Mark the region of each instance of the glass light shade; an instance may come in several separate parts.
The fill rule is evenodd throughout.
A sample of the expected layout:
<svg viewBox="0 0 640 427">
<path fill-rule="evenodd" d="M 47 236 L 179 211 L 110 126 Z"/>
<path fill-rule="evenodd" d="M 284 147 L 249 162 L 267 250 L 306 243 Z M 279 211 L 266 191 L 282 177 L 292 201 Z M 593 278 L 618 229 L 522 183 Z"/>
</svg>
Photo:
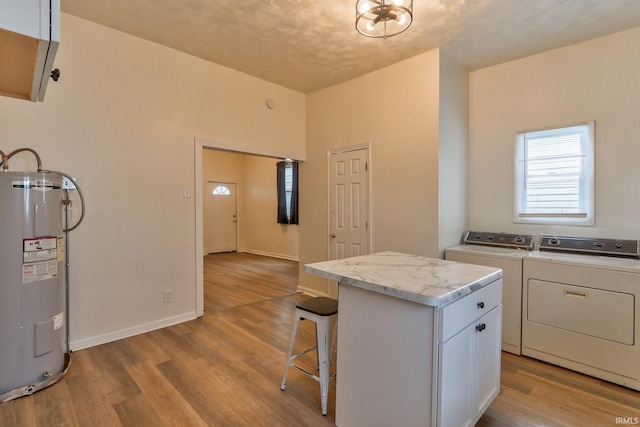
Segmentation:
<svg viewBox="0 0 640 427">
<path fill-rule="evenodd" d="M 358 2 L 357 11 L 360 13 L 365 13 L 371 8 L 375 5 L 366 0 L 364 0 Z"/>
<path fill-rule="evenodd" d="M 356 30 L 364 36 L 375 38 L 387 38 L 398 34 L 406 30 L 412 24 L 413 4 L 413 0 L 356 0 Z"/>
</svg>

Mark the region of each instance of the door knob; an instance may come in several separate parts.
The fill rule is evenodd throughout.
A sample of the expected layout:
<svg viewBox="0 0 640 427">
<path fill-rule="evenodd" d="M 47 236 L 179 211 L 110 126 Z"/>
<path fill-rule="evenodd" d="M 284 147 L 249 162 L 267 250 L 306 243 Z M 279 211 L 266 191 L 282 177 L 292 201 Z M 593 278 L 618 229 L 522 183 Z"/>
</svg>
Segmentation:
<svg viewBox="0 0 640 427">
<path fill-rule="evenodd" d="M 331 238 L 335 238 L 336 237 L 336 233 L 334 232 L 333 231 L 330 235 Z"/>
</svg>

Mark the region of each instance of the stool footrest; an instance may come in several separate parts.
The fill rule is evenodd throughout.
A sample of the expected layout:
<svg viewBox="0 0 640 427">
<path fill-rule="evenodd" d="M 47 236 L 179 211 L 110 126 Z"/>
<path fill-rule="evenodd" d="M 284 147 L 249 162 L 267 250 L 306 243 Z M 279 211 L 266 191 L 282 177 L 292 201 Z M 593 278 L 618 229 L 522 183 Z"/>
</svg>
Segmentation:
<svg viewBox="0 0 640 427">
<path fill-rule="evenodd" d="M 319 376 L 315 375 L 316 374 L 311 373 L 303 368 L 297 365 L 291 363 L 290 368 L 294 368 L 306 375 L 316 380 L 316 381 L 320 381 L 320 380 Z"/>
<path fill-rule="evenodd" d="M 297 358 L 307 353 L 316 349 L 318 347 L 314 346 L 313 346 L 297 354 L 290 357 L 289 356 L 289 361 L 292 361 Z"/>
<path fill-rule="evenodd" d="M 312 373 L 311 373 L 303 368 L 294 364 L 290 364 L 290 368 L 294 368 L 301 372 L 302 373 L 314 379 L 319 382 L 321 381 L 320 377 Z M 329 381 L 333 380 L 336 378 L 336 374 L 329 376 Z"/>
</svg>

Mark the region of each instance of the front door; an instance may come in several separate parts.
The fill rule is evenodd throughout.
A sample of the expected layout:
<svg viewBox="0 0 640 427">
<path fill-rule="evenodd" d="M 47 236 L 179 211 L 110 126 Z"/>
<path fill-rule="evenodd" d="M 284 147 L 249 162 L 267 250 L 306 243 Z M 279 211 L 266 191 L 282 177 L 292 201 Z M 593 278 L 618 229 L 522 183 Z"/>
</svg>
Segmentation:
<svg viewBox="0 0 640 427">
<path fill-rule="evenodd" d="M 237 251 L 237 219 L 236 184 L 209 181 L 206 186 L 205 206 L 206 254 Z"/>
<path fill-rule="evenodd" d="M 356 147 L 340 149 L 330 152 L 329 161 L 329 244 L 330 260 L 368 254 L 370 251 L 369 184 L 368 146 L 360 146 Z"/>
</svg>

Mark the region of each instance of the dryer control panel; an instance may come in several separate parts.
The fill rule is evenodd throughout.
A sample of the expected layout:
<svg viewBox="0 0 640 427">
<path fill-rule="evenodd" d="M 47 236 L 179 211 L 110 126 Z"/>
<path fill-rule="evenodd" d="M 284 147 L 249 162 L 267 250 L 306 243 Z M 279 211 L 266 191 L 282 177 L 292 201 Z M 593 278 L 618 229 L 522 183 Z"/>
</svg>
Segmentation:
<svg viewBox="0 0 640 427">
<path fill-rule="evenodd" d="M 582 253 L 592 255 L 603 255 L 630 258 L 640 258 L 640 241 L 636 240 L 609 239 L 599 238 L 547 235 L 542 234 L 540 242 L 540 250 L 544 250 L 564 252 Z"/>
<path fill-rule="evenodd" d="M 486 232 L 468 231 L 462 241 L 466 244 L 470 244 L 495 246 L 518 249 L 532 250 L 534 242 L 534 235 L 524 234 L 495 233 L 491 232 Z"/>
</svg>

